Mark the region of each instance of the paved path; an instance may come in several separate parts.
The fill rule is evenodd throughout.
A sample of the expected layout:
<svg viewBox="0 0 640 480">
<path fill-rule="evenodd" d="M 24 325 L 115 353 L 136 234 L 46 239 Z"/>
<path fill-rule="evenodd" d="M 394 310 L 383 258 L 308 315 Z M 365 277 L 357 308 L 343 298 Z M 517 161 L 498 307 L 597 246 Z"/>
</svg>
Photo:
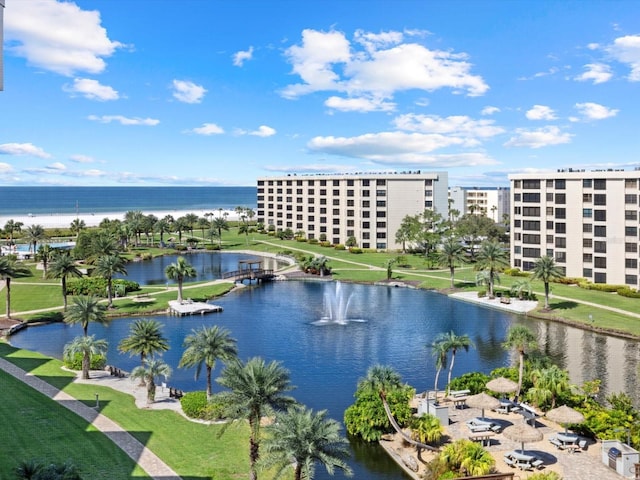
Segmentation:
<svg viewBox="0 0 640 480">
<path fill-rule="evenodd" d="M 105 434 L 109 438 L 153 478 L 157 480 L 181 480 L 180 476 L 176 473 L 158 457 L 131 435 L 110 419 L 99 413 L 93 408 L 89 407 L 62 391 L 17 367 L 4 359 L 0 359 L 0 368 L 17 379 L 25 383 L 81 417 Z"/>
</svg>

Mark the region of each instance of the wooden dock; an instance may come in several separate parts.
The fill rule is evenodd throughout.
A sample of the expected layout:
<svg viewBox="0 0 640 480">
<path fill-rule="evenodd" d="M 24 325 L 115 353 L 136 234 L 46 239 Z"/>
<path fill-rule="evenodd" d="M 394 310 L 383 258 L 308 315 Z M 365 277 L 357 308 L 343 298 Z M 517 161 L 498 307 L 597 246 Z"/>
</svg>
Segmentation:
<svg viewBox="0 0 640 480">
<path fill-rule="evenodd" d="M 201 302 L 195 302 L 188 300 L 181 302 L 174 300 L 169 302 L 169 313 L 173 315 L 180 316 L 199 314 L 203 315 L 206 313 L 220 312 L 224 309 L 220 306 Z"/>
</svg>

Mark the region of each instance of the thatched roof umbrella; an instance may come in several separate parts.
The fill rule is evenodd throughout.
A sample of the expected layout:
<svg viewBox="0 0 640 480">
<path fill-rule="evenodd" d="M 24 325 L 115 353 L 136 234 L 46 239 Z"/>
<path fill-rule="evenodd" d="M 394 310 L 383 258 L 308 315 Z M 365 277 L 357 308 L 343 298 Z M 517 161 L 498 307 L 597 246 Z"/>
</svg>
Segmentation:
<svg viewBox="0 0 640 480">
<path fill-rule="evenodd" d="M 474 408 L 478 408 L 482 409 L 482 418 L 484 418 L 485 409 L 494 409 L 500 407 L 501 404 L 499 400 L 485 393 L 480 393 L 475 395 L 469 396 L 466 400 L 466 404 Z"/>
<path fill-rule="evenodd" d="M 491 391 L 504 394 L 507 393 L 511 393 L 517 391 L 518 385 L 517 383 L 507 378 L 503 377 L 498 377 L 486 383 L 486 388 Z"/>
<path fill-rule="evenodd" d="M 564 424 L 565 429 L 565 433 L 567 433 L 567 424 L 578 424 L 584 422 L 585 418 L 583 414 L 570 407 L 564 405 L 559 407 L 558 407 L 551 410 L 546 413 L 546 417 L 555 422 L 560 424 Z"/>
<path fill-rule="evenodd" d="M 521 442 L 521 453 L 524 453 L 524 443 L 539 441 L 543 439 L 543 433 L 539 430 L 530 426 L 525 423 L 518 423 L 504 429 L 503 433 L 506 438 L 517 442 Z"/>
</svg>

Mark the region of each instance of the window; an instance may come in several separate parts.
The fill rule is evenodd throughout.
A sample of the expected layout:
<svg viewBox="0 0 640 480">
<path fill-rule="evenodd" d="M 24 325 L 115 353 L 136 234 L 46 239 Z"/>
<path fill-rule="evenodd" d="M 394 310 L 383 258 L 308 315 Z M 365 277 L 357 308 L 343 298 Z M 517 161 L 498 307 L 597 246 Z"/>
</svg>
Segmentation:
<svg viewBox="0 0 640 480">
<path fill-rule="evenodd" d="M 425 182 L 425 186 L 432 186 L 433 184 L 433 180 L 431 179 L 426 179 Z"/>
<path fill-rule="evenodd" d="M 637 186 L 637 179 L 625 179 L 625 188 L 631 188 L 635 189 Z"/>
<path fill-rule="evenodd" d="M 376 217 L 379 218 L 385 218 L 386 216 L 386 212 L 384 211 L 377 211 L 376 213 Z"/>
<path fill-rule="evenodd" d="M 354 190 L 352 189 L 348 189 L 347 192 L 347 197 L 353 197 L 354 195 Z"/>
<path fill-rule="evenodd" d="M 546 201 L 549 202 L 553 202 L 554 198 L 554 194 L 552 193 L 546 193 Z"/>
<path fill-rule="evenodd" d="M 520 228 L 521 226 L 521 222 L 522 224 L 521 220 L 514 220 L 514 227 L 516 228 Z"/>
<path fill-rule="evenodd" d="M 311 215 L 307 217 L 309 222 L 314 222 L 315 220 L 315 216 Z M 303 215 L 298 215 L 297 218 L 297 220 L 301 220 L 303 219 Z"/>
<path fill-rule="evenodd" d="M 369 186 L 370 184 L 370 180 L 366 179 L 365 179 L 363 180 L 362 181 L 362 186 Z"/>
<path fill-rule="evenodd" d="M 514 246 L 514 254 L 520 254 L 521 252 L 521 246 Z"/>
<path fill-rule="evenodd" d="M 627 268 L 636 269 L 638 264 L 636 258 L 626 258 L 625 261 L 625 268 Z"/>
<path fill-rule="evenodd" d="M 349 199 L 348 201 L 347 199 L 347 206 L 350 207 L 354 207 L 355 205 L 355 201 L 353 199 Z"/>
<path fill-rule="evenodd" d="M 362 201 L 362 207 L 365 208 L 369 208 L 370 206 L 370 201 Z"/>
<path fill-rule="evenodd" d="M 363 232 L 362 234 L 362 238 L 367 240 L 370 239 L 370 232 Z"/>
<path fill-rule="evenodd" d="M 521 180 L 514 180 L 514 188 L 519 188 L 517 189 L 521 188 L 522 182 Z"/>
<path fill-rule="evenodd" d="M 540 180 L 523 180 L 523 188 L 526 189 L 540 189 Z"/>
<path fill-rule="evenodd" d="M 592 203 L 593 199 L 593 195 L 590 193 L 584 193 L 583 196 L 583 203 Z"/>
<path fill-rule="evenodd" d="M 555 240 L 555 247 L 558 248 L 566 248 L 566 238 L 564 237 L 556 237 Z"/>
<path fill-rule="evenodd" d="M 606 210 L 595 210 L 594 215 L 594 220 L 597 221 L 606 221 Z"/>
<path fill-rule="evenodd" d="M 555 196 L 555 203 L 558 204 L 566 204 L 566 194 L 562 193 L 563 194 L 557 193 Z"/>
<path fill-rule="evenodd" d="M 637 195 L 635 194 L 625 194 L 625 204 L 631 204 L 635 205 L 637 202 Z"/>
<path fill-rule="evenodd" d="M 338 228 L 333 228 L 333 234 L 337 235 L 340 234 L 340 229 Z"/>
<path fill-rule="evenodd" d="M 546 228 L 550 230 L 553 230 L 554 228 L 554 221 L 547 221 L 546 224 Z"/>
<path fill-rule="evenodd" d="M 591 253 L 584 253 L 583 256 L 583 262 L 586 263 L 592 263 L 593 259 L 593 257 Z"/>
<path fill-rule="evenodd" d="M 552 179 L 547 179 L 545 183 L 547 188 L 553 188 L 554 182 Z"/>
<path fill-rule="evenodd" d="M 313 195 L 315 194 L 315 190 L 310 188 L 309 190 L 308 188 L 307 194 L 309 195 Z"/>
<path fill-rule="evenodd" d="M 333 180 L 332 185 L 334 186 L 338 186 L 340 185 L 340 181 L 338 180 Z"/>
<path fill-rule="evenodd" d="M 363 190 L 362 192 L 362 196 L 365 197 L 369 197 L 370 195 L 370 190 Z"/>
<path fill-rule="evenodd" d="M 377 223 L 376 221 L 376 227 L 379 228 L 386 228 L 386 222 L 382 221 L 378 221 Z"/>
<path fill-rule="evenodd" d="M 523 196 L 523 202 L 530 203 L 539 203 L 540 201 L 540 193 L 524 193 Z"/>
<path fill-rule="evenodd" d="M 564 208 L 556 208 L 555 211 L 555 215 L 556 219 L 565 219 L 566 217 L 566 209 Z"/>
<path fill-rule="evenodd" d="M 539 217 L 540 215 L 540 207 L 523 207 L 523 211 L 522 215 L 524 216 L 531 217 Z"/>
<path fill-rule="evenodd" d="M 522 237 L 522 242 L 525 244 L 540 244 L 540 235 L 532 234 L 523 234 Z"/>
<path fill-rule="evenodd" d="M 335 206 L 339 206 L 340 204 L 340 200 L 338 199 L 333 199 L 332 205 L 333 204 Z"/>
<path fill-rule="evenodd" d="M 325 195 L 327 194 L 327 190 L 325 189 L 320 189 L 319 192 L 319 194 L 324 196 Z"/>
<path fill-rule="evenodd" d="M 592 224 L 583 224 L 583 233 L 592 233 Z"/>
<path fill-rule="evenodd" d="M 354 180 L 350 179 L 348 180 L 347 181 L 347 186 L 354 186 Z"/>
<path fill-rule="evenodd" d="M 325 186 L 327 185 L 327 181 L 325 180 L 320 180 L 320 186 Z"/>
<path fill-rule="evenodd" d="M 564 190 L 566 187 L 566 180 L 562 179 L 557 179 L 559 180 L 555 180 L 555 189 L 560 190 Z"/>
<path fill-rule="evenodd" d="M 625 210 L 625 220 L 634 220 L 634 221 L 638 219 L 637 212 L 638 211 L 632 210 Z"/>
<path fill-rule="evenodd" d="M 593 240 L 590 238 L 584 238 L 583 241 L 583 247 L 586 248 L 592 248 L 593 244 Z"/>
<path fill-rule="evenodd" d="M 515 193 L 514 196 L 514 201 L 518 202 L 521 201 L 521 194 L 519 193 Z"/>
<path fill-rule="evenodd" d="M 376 245 L 376 249 L 382 249 L 380 250 L 386 249 L 386 243 L 384 242 L 377 242 Z"/>
<path fill-rule="evenodd" d="M 633 226 L 628 226 L 626 227 L 625 228 L 625 236 L 632 237 L 637 237 L 637 227 Z"/>
<path fill-rule="evenodd" d="M 384 196 L 386 195 L 386 191 L 384 190 L 378 189 L 380 190 L 376 190 L 376 196 L 379 197 Z"/>
<path fill-rule="evenodd" d="M 385 186 L 386 184 L 386 180 L 382 179 L 377 179 L 376 181 L 376 185 L 379 186 Z"/>
<path fill-rule="evenodd" d="M 592 269 L 588 268 L 584 268 L 583 271 L 583 277 L 590 278 L 592 277 Z"/>
<path fill-rule="evenodd" d="M 551 244 L 555 243 L 554 242 L 554 235 L 546 235 L 546 243 Z"/>
<path fill-rule="evenodd" d="M 564 223 L 556 222 L 555 227 L 555 233 L 566 233 L 566 224 Z"/>
<path fill-rule="evenodd" d="M 593 245 L 594 245 L 594 252 L 599 253 L 606 253 L 607 251 L 607 246 L 606 242 L 600 241 L 595 241 Z"/>
<path fill-rule="evenodd" d="M 325 207 L 321 207 L 320 210 L 320 214 L 325 214 L 327 213 L 327 209 Z M 312 212 L 313 206 L 312 208 L 311 206 L 309 211 Z"/>
<path fill-rule="evenodd" d="M 535 231 L 539 231 L 540 229 L 540 221 L 523 220 L 522 226 L 523 230 Z"/>
<path fill-rule="evenodd" d="M 626 242 L 625 245 L 625 252 L 630 253 L 637 253 L 638 249 L 638 244 L 634 242 L 635 243 L 630 242 Z"/>
<path fill-rule="evenodd" d="M 347 217 L 354 217 L 355 215 L 355 210 L 347 210 Z"/>
<path fill-rule="evenodd" d="M 333 208 L 332 213 L 334 215 L 340 215 L 340 209 L 336 209 L 338 208 L 334 209 Z"/>
<path fill-rule="evenodd" d="M 362 224 L 362 228 L 365 229 L 369 229 L 370 227 L 370 222 L 366 221 L 368 222 L 363 222 Z"/>
<path fill-rule="evenodd" d="M 594 205 L 601 206 L 603 206 L 607 204 L 606 201 L 606 195 L 604 194 L 595 194 L 594 197 Z"/>
<path fill-rule="evenodd" d="M 340 190 L 338 189 L 333 189 L 332 194 L 334 196 L 339 196 L 340 194 Z"/>
<path fill-rule="evenodd" d="M 636 285 L 637 283 L 637 275 L 625 275 L 625 284 L 630 285 Z"/>
<path fill-rule="evenodd" d="M 335 225 L 339 225 L 340 223 L 340 218 L 335 218 L 333 219 L 332 220 L 332 224 Z"/>
<path fill-rule="evenodd" d="M 593 183 L 593 186 L 594 190 L 605 190 L 606 188 L 606 179 L 595 179 Z"/>
<path fill-rule="evenodd" d="M 566 252 L 562 251 L 556 251 L 555 254 L 555 261 L 558 263 L 566 263 Z"/>
<path fill-rule="evenodd" d="M 320 223 L 322 224 L 326 224 L 327 222 L 327 218 L 325 217 L 320 217 Z"/>
<path fill-rule="evenodd" d="M 592 179 L 583 179 L 583 188 L 592 188 Z"/>
<path fill-rule="evenodd" d="M 591 218 L 593 214 L 593 210 L 590 208 L 583 208 L 583 218 Z"/>
<path fill-rule="evenodd" d="M 594 227 L 594 236 L 597 237 L 606 237 L 607 235 L 606 230 L 606 226 L 598 226 L 598 225 Z"/>
<path fill-rule="evenodd" d="M 549 216 L 553 216 L 554 214 L 554 207 L 546 207 L 546 214 Z"/>
<path fill-rule="evenodd" d="M 376 202 L 376 206 L 379 207 L 386 207 L 386 201 L 384 200 L 377 200 Z"/>
<path fill-rule="evenodd" d="M 601 283 L 606 284 L 607 282 L 607 278 L 606 273 L 600 272 L 596 272 L 594 275 L 594 283 Z"/>
<path fill-rule="evenodd" d="M 370 218 L 370 212 L 368 211 L 363 211 L 362 214 L 362 218 Z"/>
<path fill-rule="evenodd" d="M 523 257 L 534 258 L 538 258 L 541 256 L 540 253 L 541 250 L 538 248 L 523 248 Z"/>
<path fill-rule="evenodd" d="M 594 257 L 594 266 L 597 268 L 606 268 L 607 266 L 606 257 L 596 257 L 598 256 Z"/>
<path fill-rule="evenodd" d="M 376 232 L 376 238 L 379 239 L 385 239 L 386 237 L 386 232 Z"/>
</svg>

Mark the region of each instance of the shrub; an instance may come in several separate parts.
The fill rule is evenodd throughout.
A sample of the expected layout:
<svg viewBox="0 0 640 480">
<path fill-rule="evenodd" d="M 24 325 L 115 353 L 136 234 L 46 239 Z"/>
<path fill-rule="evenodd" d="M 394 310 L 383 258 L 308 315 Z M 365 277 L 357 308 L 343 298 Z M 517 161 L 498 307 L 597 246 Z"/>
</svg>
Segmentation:
<svg viewBox="0 0 640 480">
<path fill-rule="evenodd" d="M 312 245 L 318 244 L 318 239 L 314 238 L 310 238 L 308 241 L 309 244 L 314 244 Z"/>
<path fill-rule="evenodd" d="M 273 237 L 277 236 L 275 235 L 277 234 L 273 231 L 269 231 L 268 234 L 268 236 Z"/>
<path fill-rule="evenodd" d="M 304 237 L 296 237 L 296 240 L 297 242 L 301 242 L 306 243 L 307 241 L 308 240 Z"/>
<path fill-rule="evenodd" d="M 206 245 L 205 248 L 206 250 L 211 251 L 216 251 L 220 250 L 220 246 L 217 244 L 212 244 L 210 245 Z"/>
<path fill-rule="evenodd" d="M 622 287 L 617 290 L 618 295 L 631 298 L 640 298 L 640 294 L 637 290 L 624 286 L 626 287 Z"/>
<path fill-rule="evenodd" d="M 487 291 L 485 290 L 479 290 L 477 294 L 478 296 L 478 298 L 483 298 L 487 296 Z"/>
<path fill-rule="evenodd" d="M 183 411 L 189 418 L 212 421 L 223 418 L 224 404 L 220 395 L 212 395 L 211 400 L 207 403 L 206 392 L 204 391 L 187 392 L 180 400 Z"/>
<path fill-rule="evenodd" d="M 78 351 L 72 358 L 66 357 L 64 360 L 64 366 L 72 370 L 82 370 L 82 364 L 83 354 Z M 103 355 L 97 354 L 91 356 L 90 367 L 91 370 L 103 370 L 106 365 L 106 357 Z"/>
<path fill-rule="evenodd" d="M 84 277 L 82 278 L 69 280 L 67 284 L 67 292 L 71 295 L 92 295 L 102 297 L 107 297 L 107 280 L 99 277 Z M 140 287 L 138 283 L 133 281 L 121 279 L 112 280 L 112 287 L 114 292 L 122 292 L 124 288 L 124 293 L 136 291 L 140 291 Z"/>
<path fill-rule="evenodd" d="M 362 254 L 363 252 L 364 251 L 360 248 L 356 247 L 351 247 L 349 251 L 353 254 Z"/>
<path fill-rule="evenodd" d="M 180 252 L 188 250 L 186 249 L 188 248 L 184 245 L 175 245 L 174 249 Z"/>
<path fill-rule="evenodd" d="M 551 282 L 554 283 L 558 283 L 568 285 L 577 285 L 581 283 L 586 281 L 586 279 L 585 278 L 575 277 L 559 277 L 561 278 L 552 279 Z"/>
<path fill-rule="evenodd" d="M 331 247 L 332 245 L 331 243 L 327 241 L 322 241 L 322 239 L 320 242 L 320 246 L 323 247 Z"/>
<path fill-rule="evenodd" d="M 517 277 L 529 277 L 531 273 L 527 272 L 523 272 L 518 268 L 506 268 L 503 273 L 510 276 Z"/>
<path fill-rule="evenodd" d="M 463 374 L 459 377 L 452 379 L 450 386 L 450 390 L 470 390 L 472 396 L 484 391 L 486 383 L 490 380 L 490 377 L 480 372 L 471 372 Z"/>
<path fill-rule="evenodd" d="M 592 283 L 588 281 L 584 281 L 579 283 L 579 287 L 585 289 L 589 290 L 593 290 L 612 293 L 618 291 L 618 289 L 626 287 L 620 285 L 602 284 Z"/>
<path fill-rule="evenodd" d="M 346 250 L 346 247 L 342 244 L 338 244 L 334 246 L 334 249 L 337 250 Z"/>
</svg>

